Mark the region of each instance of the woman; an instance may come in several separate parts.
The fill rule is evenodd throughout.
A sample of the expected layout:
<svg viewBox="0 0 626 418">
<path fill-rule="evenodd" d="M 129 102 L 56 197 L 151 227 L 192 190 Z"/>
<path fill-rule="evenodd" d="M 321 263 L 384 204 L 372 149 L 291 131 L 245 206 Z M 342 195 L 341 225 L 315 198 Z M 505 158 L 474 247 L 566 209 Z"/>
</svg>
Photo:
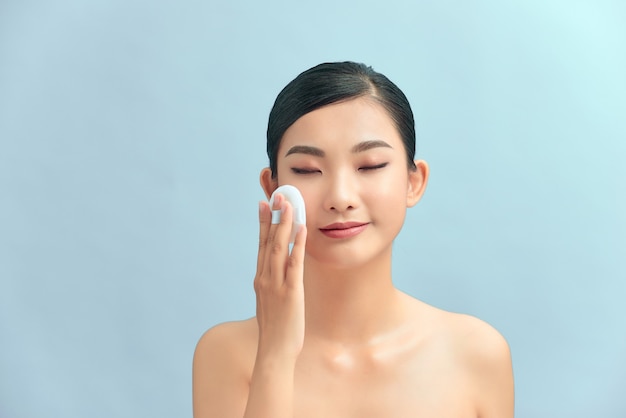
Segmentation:
<svg viewBox="0 0 626 418">
<path fill-rule="evenodd" d="M 389 79 L 362 64 L 348 62 L 321 64 L 302 73 L 281 91 L 270 114 L 267 141 L 270 166 L 262 170 L 259 181 L 268 198 L 279 185 L 290 184 L 300 189 L 306 205 L 307 225 L 299 228 L 290 254 L 288 246 L 294 208 L 279 194 L 272 209 L 266 202 L 259 203 L 260 243 L 254 285 L 257 297 L 257 317 L 219 325 L 204 333 L 195 351 L 193 370 L 193 401 L 195 418 L 368 417 L 506 418 L 513 416 L 513 379 L 508 344 L 494 328 L 473 317 L 438 310 L 394 288 L 391 272 L 392 243 L 402 227 L 406 211 L 420 200 L 427 183 L 429 171 L 426 161 L 414 160 L 415 136 L 413 115 L 406 97 Z M 279 224 L 271 224 L 271 210 L 282 210 Z"/>
</svg>

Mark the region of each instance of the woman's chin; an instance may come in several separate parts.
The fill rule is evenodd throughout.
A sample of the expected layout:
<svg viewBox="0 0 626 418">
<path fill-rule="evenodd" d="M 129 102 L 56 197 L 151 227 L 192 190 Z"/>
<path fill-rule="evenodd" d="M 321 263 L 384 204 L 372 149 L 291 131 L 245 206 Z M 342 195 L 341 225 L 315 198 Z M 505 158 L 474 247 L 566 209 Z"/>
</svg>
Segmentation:
<svg viewBox="0 0 626 418">
<path fill-rule="evenodd" d="M 356 248 L 346 248 L 342 249 L 336 248 L 332 249 L 328 248 L 324 251 L 311 251 L 307 250 L 307 258 L 305 261 L 305 270 L 307 263 L 312 263 L 316 265 L 317 269 L 324 269 L 340 271 L 358 270 L 369 267 L 378 262 L 383 262 L 389 258 L 380 256 L 388 251 L 375 251 L 374 249 Z"/>
</svg>

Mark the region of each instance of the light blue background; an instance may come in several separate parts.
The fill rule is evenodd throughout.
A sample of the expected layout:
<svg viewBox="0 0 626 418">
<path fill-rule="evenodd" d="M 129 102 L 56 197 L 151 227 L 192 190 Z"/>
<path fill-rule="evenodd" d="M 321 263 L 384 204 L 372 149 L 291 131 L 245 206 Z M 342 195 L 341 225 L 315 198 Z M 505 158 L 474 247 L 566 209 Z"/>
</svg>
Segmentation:
<svg viewBox="0 0 626 418">
<path fill-rule="evenodd" d="M 398 287 L 438 307 L 477 315 L 499 328 L 511 345 L 515 369 L 517 417 L 587 417 L 622 418 L 626 416 L 626 173 L 626 5 L 620 0 L 453 1 L 222 1 L 63 0 L 58 2 L 3 0 L 0 4 L 0 418 L 49 417 L 182 417 L 191 415 L 191 363 L 195 342 L 207 328 L 224 321 L 254 315 L 253 279 L 257 244 L 256 202 L 263 197 L 257 178 L 265 162 L 266 119 L 277 92 L 301 71 L 320 62 L 351 59 L 368 63 L 398 84 L 410 98 L 417 120 L 418 156 L 431 162 L 432 177 L 424 200 L 411 211 L 395 247 L 394 275 Z"/>
</svg>

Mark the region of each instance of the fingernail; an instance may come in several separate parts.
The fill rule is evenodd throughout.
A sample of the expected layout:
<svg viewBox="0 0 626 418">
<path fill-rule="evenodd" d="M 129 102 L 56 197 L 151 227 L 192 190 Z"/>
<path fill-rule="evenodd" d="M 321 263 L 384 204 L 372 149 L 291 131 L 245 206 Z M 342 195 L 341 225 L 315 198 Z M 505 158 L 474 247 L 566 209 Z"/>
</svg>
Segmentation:
<svg viewBox="0 0 626 418">
<path fill-rule="evenodd" d="M 282 205 L 281 196 L 280 194 L 277 194 L 274 199 L 272 210 L 276 210 L 280 209 L 281 205 Z"/>
</svg>

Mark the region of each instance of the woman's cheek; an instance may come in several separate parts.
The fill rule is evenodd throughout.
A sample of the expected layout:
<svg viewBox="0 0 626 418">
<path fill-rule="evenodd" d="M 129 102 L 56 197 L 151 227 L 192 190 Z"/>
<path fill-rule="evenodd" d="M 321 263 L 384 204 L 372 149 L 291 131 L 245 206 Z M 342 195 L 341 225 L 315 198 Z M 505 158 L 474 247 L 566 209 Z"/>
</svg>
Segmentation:
<svg viewBox="0 0 626 418">
<path fill-rule="evenodd" d="M 307 226 L 310 226 L 315 218 L 315 213 L 314 208 L 317 207 L 317 203 L 319 198 L 315 192 L 311 187 L 306 187 L 302 185 L 292 184 L 301 192 L 305 205 L 305 209 L 307 221 Z"/>
</svg>

